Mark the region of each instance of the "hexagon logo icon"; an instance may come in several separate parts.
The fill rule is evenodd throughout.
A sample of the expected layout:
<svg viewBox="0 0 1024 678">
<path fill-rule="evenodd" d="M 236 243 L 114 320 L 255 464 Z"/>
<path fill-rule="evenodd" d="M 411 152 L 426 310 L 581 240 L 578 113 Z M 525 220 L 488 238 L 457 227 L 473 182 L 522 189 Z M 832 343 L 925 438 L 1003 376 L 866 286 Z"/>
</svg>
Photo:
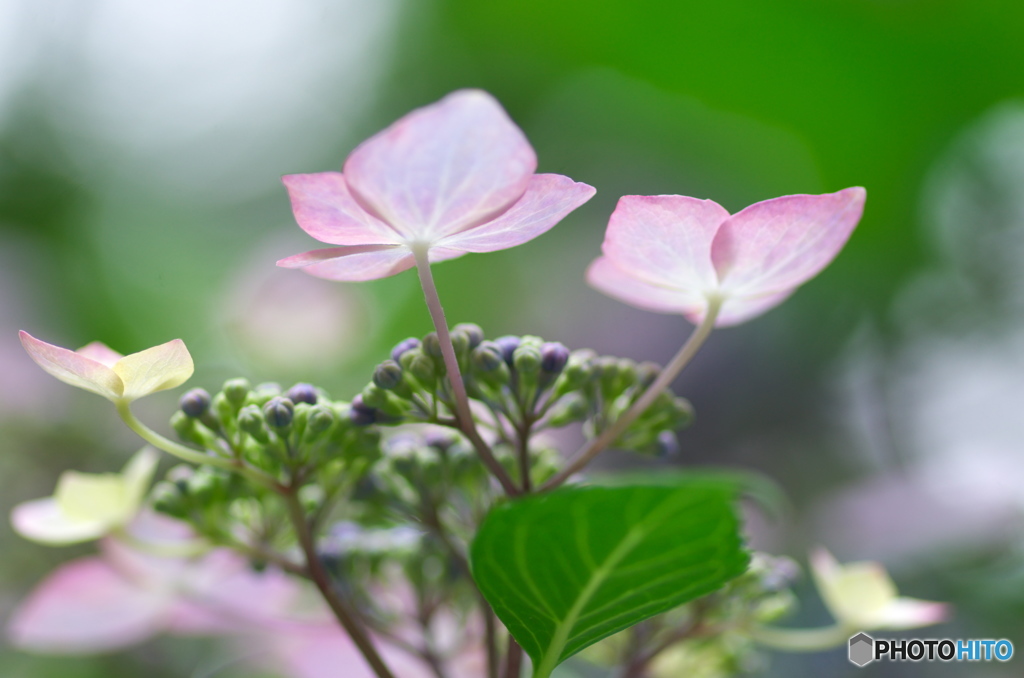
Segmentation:
<svg viewBox="0 0 1024 678">
<path fill-rule="evenodd" d="M 875 639 L 862 632 L 849 639 L 849 661 L 861 668 L 874 660 L 874 655 L 873 648 Z"/>
</svg>

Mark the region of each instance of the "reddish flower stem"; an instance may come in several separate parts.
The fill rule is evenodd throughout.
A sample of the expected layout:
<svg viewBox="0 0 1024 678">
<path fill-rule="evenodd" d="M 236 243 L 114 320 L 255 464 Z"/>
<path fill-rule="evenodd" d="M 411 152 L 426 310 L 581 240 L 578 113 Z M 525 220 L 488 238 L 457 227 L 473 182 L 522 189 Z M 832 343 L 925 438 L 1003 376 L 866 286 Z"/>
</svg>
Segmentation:
<svg viewBox="0 0 1024 678">
<path fill-rule="evenodd" d="M 509 496 L 516 496 L 521 492 L 477 430 L 470 409 L 466 390 L 452 343 L 445 316 L 432 275 L 425 245 L 413 245 L 412 248 L 421 285 L 430 314 L 437 333 L 449 381 L 455 402 L 456 416 L 460 429 L 467 437 L 473 445 L 484 464 L 500 483 Z"/>
</svg>

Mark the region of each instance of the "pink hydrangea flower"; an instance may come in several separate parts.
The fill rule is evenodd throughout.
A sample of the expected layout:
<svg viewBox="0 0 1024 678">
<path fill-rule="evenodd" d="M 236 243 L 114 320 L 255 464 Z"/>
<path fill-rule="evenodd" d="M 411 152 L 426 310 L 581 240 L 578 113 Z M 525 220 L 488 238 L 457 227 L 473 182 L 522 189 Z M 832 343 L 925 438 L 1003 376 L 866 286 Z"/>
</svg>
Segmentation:
<svg viewBox="0 0 1024 678">
<path fill-rule="evenodd" d="M 610 220 L 602 249 L 604 255 L 593 262 L 586 275 L 590 284 L 601 292 L 635 306 L 656 312 L 681 313 L 698 325 L 704 318 L 711 302 L 721 304 L 716 326 L 739 324 L 776 306 L 831 262 L 847 240 L 861 217 L 867 192 L 855 186 L 832 194 L 783 196 L 754 204 L 733 215 L 713 201 L 673 195 L 622 197 Z"/>
<path fill-rule="evenodd" d="M 100 652 L 128 647 L 164 631 L 185 634 L 251 633 L 275 621 L 295 600 L 299 589 L 293 580 L 274 568 L 256 574 L 244 558 L 222 548 L 198 557 L 171 557 L 151 555 L 110 537 L 101 541 L 101 555 L 79 558 L 63 565 L 48 576 L 15 611 L 8 624 L 7 637 L 15 646 L 39 652 L 73 654 Z M 195 542 L 186 525 L 154 514 L 143 514 L 131 527 L 132 536 L 153 545 L 156 550 L 180 550 Z"/>
<path fill-rule="evenodd" d="M 488 252 L 513 247 L 541 235 L 594 194 L 594 188 L 557 174 L 535 174 L 536 155 L 525 137 L 492 96 L 480 90 L 460 90 L 433 104 L 414 111 L 357 147 L 346 160 L 343 171 L 284 176 L 298 225 L 319 241 L 340 246 L 292 256 L 277 262 L 281 267 L 300 268 L 313 275 L 334 280 L 361 281 L 390 276 L 414 266 L 414 248 L 423 248 L 432 263 L 474 252 Z"/>
</svg>

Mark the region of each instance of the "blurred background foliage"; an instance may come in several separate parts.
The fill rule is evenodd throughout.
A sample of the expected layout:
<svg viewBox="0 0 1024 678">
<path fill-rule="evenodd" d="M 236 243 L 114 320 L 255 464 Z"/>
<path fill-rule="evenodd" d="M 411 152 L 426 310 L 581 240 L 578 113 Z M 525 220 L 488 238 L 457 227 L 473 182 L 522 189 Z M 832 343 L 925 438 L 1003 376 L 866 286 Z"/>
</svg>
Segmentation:
<svg viewBox="0 0 1024 678">
<path fill-rule="evenodd" d="M 596 186 L 599 194 L 548 234 L 520 248 L 445 262 L 435 272 L 450 321 L 478 321 L 491 336 L 522 332 L 640 360 L 666 361 L 689 330 L 684 320 L 633 310 L 587 289 L 581 274 L 599 249 L 607 218 L 620 194 L 676 193 L 714 199 L 732 211 L 777 195 L 866 186 L 870 197 L 863 222 L 836 263 L 779 309 L 742 327 L 720 331 L 676 387 L 697 406 L 698 424 L 683 435 L 681 456 L 658 463 L 739 465 L 757 467 L 778 481 L 794 500 L 794 514 L 774 525 L 752 515 L 754 544 L 801 559 L 812 543 L 823 543 L 845 559 L 877 558 L 891 566 L 905 594 L 954 602 L 956 620 L 924 635 L 1024 639 L 1024 426 L 1024 288 L 1020 264 L 1024 249 L 1024 4 L 994 0 L 721 0 L 717 2 L 594 0 L 380 0 L 181 0 L 0 0 L 0 501 L 3 507 L 49 493 L 60 469 L 117 469 L 138 443 L 119 428 L 107 406 L 50 380 L 20 351 L 17 328 L 68 347 L 99 339 L 126 353 L 182 336 L 197 362 L 191 385 L 215 389 L 225 377 L 316 382 L 342 398 L 362 385 L 393 343 L 430 326 L 412 273 L 362 285 L 337 285 L 274 268 L 274 260 L 315 246 L 293 223 L 279 175 L 337 169 L 353 146 L 406 112 L 460 87 L 484 87 L 501 101 L 537 148 L 541 171 L 563 173 Z M 136 652 L 85 661 L 40 657 L 0 648 L 3 677 L 222 676 L 223 651 L 203 642 L 153 642 Z M 22 542 L 0 526 L 0 616 L 5 617 L 47 569 L 86 549 L 52 550 Z M 770 657 L 763 675 L 854 675 L 839 651 L 815 657 Z M 878 666 L 855 675 L 1010 676 L 1012 666 Z M 144 419 L 163 425 L 174 406 L 174 393 L 139 403 Z M 823 623 L 825 615 L 808 588 L 798 624 Z"/>
</svg>

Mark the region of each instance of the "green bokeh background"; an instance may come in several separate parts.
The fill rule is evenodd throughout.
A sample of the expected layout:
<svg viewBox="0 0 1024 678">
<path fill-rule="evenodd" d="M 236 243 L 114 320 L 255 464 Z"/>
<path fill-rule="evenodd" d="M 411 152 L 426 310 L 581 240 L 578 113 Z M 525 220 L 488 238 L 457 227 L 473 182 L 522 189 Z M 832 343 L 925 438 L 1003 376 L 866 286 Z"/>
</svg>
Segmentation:
<svg viewBox="0 0 1024 678">
<path fill-rule="evenodd" d="M 900 346 L 902 320 L 892 305 L 900 288 L 938 256 L 923 219 L 922 201 L 930 172 L 964 130 L 995 106 L 1024 97 L 1024 4 L 991 0 L 722 0 L 711 2 L 572 0 L 408 1 L 394 4 L 382 41 L 346 68 L 376 73 L 364 103 L 311 140 L 302 125 L 281 124 L 278 137 L 250 140 L 268 146 L 257 164 L 245 167 L 257 187 L 238 196 L 211 183 L 200 196 L 148 175 L 75 124 L 75 99 L 62 99 L 58 73 L 68 53 L 45 54 L 6 100 L 0 120 L 0 240 L 5 268 L 3 357 L 26 364 L 12 330 L 22 326 L 45 339 L 76 346 L 97 338 L 127 353 L 181 336 L 197 360 L 193 385 L 211 388 L 238 372 L 257 380 L 315 380 L 340 397 L 361 386 L 395 341 L 430 329 L 412 273 L 343 290 L 355 313 L 347 319 L 353 348 L 323 367 L 267 365 L 238 347 L 238 336 L 216 325 L 242 267 L 273 267 L 274 259 L 315 246 L 295 228 L 278 175 L 336 169 L 353 145 L 406 112 L 461 87 L 479 87 L 494 93 L 524 130 L 539 154 L 540 171 L 563 173 L 598 187 L 598 195 L 547 235 L 514 250 L 462 258 L 436 267 L 435 274 L 450 321 L 478 321 L 490 335 L 533 332 L 573 346 L 664 362 L 687 333 L 686 322 L 626 308 L 587 288 L 581 274 L 599 249 L 607 218 L 621 194 L 676 193 L 714 199 L 732 211 L 781 194 L 829 192 L 853 185 L 868 187 L 864 220 L 836 262 L 786 304 L 763 318 L 718 334 L 678 386 L 696 404 L 700 423 L 682 436 L 683 461 L 753 466 L 769 473 L 791 494 L 798 514 L 863 473 L 832 425 L 837 415 L 825 394 L 829 376 L 856 332 L 868 326 L 884 352 Z M 49 492 L 60 469 L 114 469 L 137 445 L 97 398 L 60 392 L 52 413 L 0 412 L 0 509 Z M 993 554 L 969 550 L 907 573 L 900 587 L 913 595 L 954 601 L 962 612 L 941 634 L 1022 638 L 1023 600 L 980 595 L 979 571 Z M 24 677 L 193 676 L 217 652 L 205 643 L 158 641 L 126 655 L 85 661 L 34 657 L 0 648 L 0 675 Z M 55 551 L 27 544 L 0 526 L 0 614 L 5 616 L 48 567 L 88 548 Z M 854 675 L 840 653 L 814 658 L 773 657 L 768 675 Z M 862 675 L 1013 675 L 952 666 L 926 665 L 868 672 Z M 161 424 L 173 408 L 174 394 L 145 403 L 149 420 Z M 308 91 L 308 108 L 324 107 L 342 94 L 330 89 Z M 811 537 L 794 529 L 782 549 L 799 558 Z M 185 19 L 203 20 L 197 5 L 182 5 Z M 280 155 L 291 139 L 307 151 Z M 822 612 L 810 605 L 804 619 L 820 622 Z M 763 453 L 744 443 L 770 439 Z M 0 375 L 9 390 L 21 384 Z"/>
</svg>

